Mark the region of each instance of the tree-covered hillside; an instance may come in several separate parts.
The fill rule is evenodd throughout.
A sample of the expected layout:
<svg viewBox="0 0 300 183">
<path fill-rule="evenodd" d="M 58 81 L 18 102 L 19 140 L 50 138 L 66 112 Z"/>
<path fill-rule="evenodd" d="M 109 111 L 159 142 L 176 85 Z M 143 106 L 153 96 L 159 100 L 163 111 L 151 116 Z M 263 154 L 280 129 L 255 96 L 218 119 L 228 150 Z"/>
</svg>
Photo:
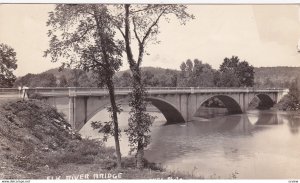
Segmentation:
<svg viewBox="0 0 300 183">
<path fill-rule="evenodd" d="M 300 67 L 286 67 L 280 66 L 282 67 L 264 67 L 256 68 L 254 69 L 255 73 L 255 86 L 262 87 L 290 87 L 291 83 L 297 79 L 297 78 L 300 79 Z"/>
<path fill-rule="evenodd" d="M 63 87 L 74 86 L 82 87 L 86 86 L 95 87 L 97 86 L 97 79 L 90 73 L 85 72 L 81 70 L 65 69 L 61 71 L 57 68 L 55 69 L 51 69 L 40 74 L 28 74 L 22 77 L 18 77 L 14 85 L 16 87 L 25 85 L 31 87 L 42 86 L 46 87 L 48 83 L 50 86 L 59 86 Z M 300 67 L 261 67 L 257 68 L 254 68 L 254 87 L 280 87 L 289 88 L 292 82 L 296 80 L 297 77 L 300 81 Z M 143 67 L 142 69 L 144 81 L 146 84 L 146 86 L 153 86 L 172 87 L 181 86 L 182 82 L 180 79 L 180 70 L 167 69 L 156 67 Z M 130 79 L 131 75 L 129 70 L 117 72 L 114 79 L 116 87 L 123 87 L 130 86 Z M 201 77 L 197 79 L 201 81 Z M 202 78 L 207 81 L 207 78 Z"/>
</svg>

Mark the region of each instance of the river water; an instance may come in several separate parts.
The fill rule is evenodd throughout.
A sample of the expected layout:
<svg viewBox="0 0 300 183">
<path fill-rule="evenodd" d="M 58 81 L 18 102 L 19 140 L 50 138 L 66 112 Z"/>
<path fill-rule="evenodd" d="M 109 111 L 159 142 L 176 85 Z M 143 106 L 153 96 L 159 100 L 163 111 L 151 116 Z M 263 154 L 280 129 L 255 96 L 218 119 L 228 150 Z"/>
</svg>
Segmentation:
<svg viewBox="0 0 300 183">
<path fill-rule="evenodd" d="M 149 161 L 159 163 L 168 170 L 206 178 L 226 178 L 259 179 L 300 178 L 300 116 L 293 116 L 287 112 L 283 112 L 267 110 L 262 111 L 252 110 L 244 114 L 224 116 L 218 116 L 207 119 L 201 118 L 188 123 L 164 125 L 165 119 L 161 113 L 157 112 L 151 112 L 151 114 L 158 117 L 153 124 L 151 133 L 152 139 L 151 144 L 145 152 L 145 156 Z M 100 120 L 104 121 L 109 119 L 106 111 L 102 111 L 97 114 L 81 129 L 80 133 L 85 137 L 94 139 L 101 138 L 101 134 L 91 128 L 90 122 Z M 129 151 L 127 136 L 122 132 L 121 143 L 122 156 L 127 156 Z M 123 112 L 119 117 L 121 130 L 127 127 L 128 112 Z M 109 138 L 107 145 L 114 146 L 113 138 Z"/>
</svg>

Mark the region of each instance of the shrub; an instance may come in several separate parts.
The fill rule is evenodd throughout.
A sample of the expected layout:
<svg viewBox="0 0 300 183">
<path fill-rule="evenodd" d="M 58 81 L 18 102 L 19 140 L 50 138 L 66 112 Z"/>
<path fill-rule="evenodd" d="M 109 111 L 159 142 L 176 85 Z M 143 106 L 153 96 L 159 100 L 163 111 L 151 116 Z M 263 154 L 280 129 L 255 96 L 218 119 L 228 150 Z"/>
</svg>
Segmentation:
<svg viewBox="0 0 300 183">
<path fill-rule="evenodd" d="M 288 94 L 284 96 L 279 103 L 274 106 L 280 110 L 287 111 L 298 110 L 300 108 L 299 101 L 292 95 Z"/>
</svg>

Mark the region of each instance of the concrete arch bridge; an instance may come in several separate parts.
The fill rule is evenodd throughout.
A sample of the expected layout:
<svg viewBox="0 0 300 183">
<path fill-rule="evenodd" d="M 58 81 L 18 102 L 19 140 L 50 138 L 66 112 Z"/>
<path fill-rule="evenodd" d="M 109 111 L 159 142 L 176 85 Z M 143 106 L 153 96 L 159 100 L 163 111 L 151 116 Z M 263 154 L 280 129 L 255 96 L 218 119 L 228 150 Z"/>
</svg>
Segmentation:
<svg viewBox="0 0 300 183">
<path fill-rule="evenodd" d="M 154 88 L 148 88 L 148 95 L 147 100 L 160 110 L 165 117 L 168 123 L 187 122 L 192 120 L 195 116 L 198 109 L 208 100 L 215 97 L 222 101 L 230 114 L 242 113 L 246 111 L 249 107 L 250 102 L 257 96 L 263 104 L 271 106 L 279 101 L 284 95 L 288 93 L 288 89 L 266 89 L 244 88 L 202 88 L 188 87 L 189 88 L 158 87 Z M 26 91 L 30 94 L 37 94 L 50 104 L 54 106 L 61 112 L 65 114 L 68 121 L 76 130 L 80 130 L 87 121 L 92 118 L 95 114 L 103 109 L 110 104 L 110 102 L 107 89 L 101 88 L 78 88 L 70 87 L 68 88 L 31 88 Z M 127 100 L 130 92 L 131 92 L 131 88 L 116 88 L 115 94 L 118 101 Z"/>
</svg>

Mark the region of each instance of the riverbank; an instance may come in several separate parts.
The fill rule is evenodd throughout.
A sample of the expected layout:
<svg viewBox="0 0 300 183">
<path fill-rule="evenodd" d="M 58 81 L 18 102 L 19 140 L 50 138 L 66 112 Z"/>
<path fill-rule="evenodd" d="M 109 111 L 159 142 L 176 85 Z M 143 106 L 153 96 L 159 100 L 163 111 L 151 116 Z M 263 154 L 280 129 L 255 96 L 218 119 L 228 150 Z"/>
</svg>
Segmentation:
<svg viewBox="0 0 300 183">
<path fill-rule="evenodd" d="M 2 163 L 0 169 L 0 179 L 97 179 L 112 179 L 116 178 L 127 179 L 168 179 L 191 178 L 202 178 L 189 175 L 184 175 L 177 172 L 167 172 L 158 166 L 152 163 L 146 162 L 146 168 L 143 170 L 138 170 L 134 168 L 134 158 L 123 157 L 123 169 L 116 169 L 116 158 L 114 149 L 106 147 L 104 144 L 96 140 L 82 139 L 80 135 L 73 132 L 70 126 L 64 119 L 62 115 L 49 105 L 37 100 L 30 100 L 26 101 L 14 100 L 16 101 L 0 102 L 0 160 Z"/>
</svg>

